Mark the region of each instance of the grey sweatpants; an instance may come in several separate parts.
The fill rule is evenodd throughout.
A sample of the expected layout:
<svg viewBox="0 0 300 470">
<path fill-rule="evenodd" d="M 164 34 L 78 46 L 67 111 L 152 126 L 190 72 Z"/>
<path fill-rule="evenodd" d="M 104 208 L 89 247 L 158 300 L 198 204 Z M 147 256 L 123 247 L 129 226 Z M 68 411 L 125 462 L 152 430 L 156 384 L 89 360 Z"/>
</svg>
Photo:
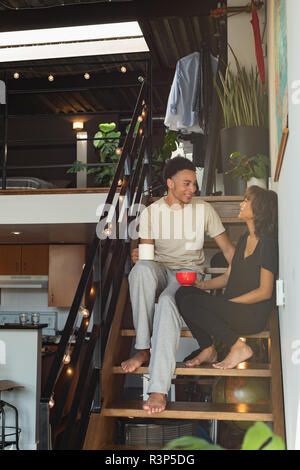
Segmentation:
<svg viewBox="0 0 300 470">
<path fill-rule="evenodd" d="M 136 331 L 136 349 L 147 349 L 151 348 L 151 357 L 149 366 L 150 380 L 148 389 L 148 393 L 156 392 L 164 394 L 168 394 L 176 364 L 176 354 L 179 344 L 180 336 L 180 332 L 184 322 L 180 315 L 176 305 L 174 296 L 180 285 L 176 279 L 176 271 L 168 269 L 163 265 L 154 261 L 141 261 L 136 262 L 129 275 L 129 285 L 133 316 L 133 320 Z M 155 310 L 155 298 L 159 296 L 157 305 Z"/>
</svg>

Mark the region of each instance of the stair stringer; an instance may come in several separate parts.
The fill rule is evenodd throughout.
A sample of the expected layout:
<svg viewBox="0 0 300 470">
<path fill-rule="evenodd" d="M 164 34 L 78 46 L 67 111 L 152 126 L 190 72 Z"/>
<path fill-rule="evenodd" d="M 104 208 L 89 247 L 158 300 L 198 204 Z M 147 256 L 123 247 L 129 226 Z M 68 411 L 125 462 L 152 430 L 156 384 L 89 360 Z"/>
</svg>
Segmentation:
<svg viewBox="0 0 300 470">
<path fill-rule="evenodd" d="M 126 375 L 117 375 L 113 373 L 113 368 L 116 364 L 120 364 L 122 360 L 130 355 L 132 342 L 132 338 L 121 338 L 122 320 L 130 301 L 129 296 L 128 282 L 127 278 L 123 278 L 113 321 L 105 353 L 102 370 L 101 379 L 101 395 L 103 399 L 101 413 L 92 413 L 91 415 L 83 449 L 86 450 L 100 450 L 113 442 L 116 423 L 116 418 L 106 417 L 103 413 L 106 407 L 113 402 L 121 399 L 123 391 Z"/>
</svg>

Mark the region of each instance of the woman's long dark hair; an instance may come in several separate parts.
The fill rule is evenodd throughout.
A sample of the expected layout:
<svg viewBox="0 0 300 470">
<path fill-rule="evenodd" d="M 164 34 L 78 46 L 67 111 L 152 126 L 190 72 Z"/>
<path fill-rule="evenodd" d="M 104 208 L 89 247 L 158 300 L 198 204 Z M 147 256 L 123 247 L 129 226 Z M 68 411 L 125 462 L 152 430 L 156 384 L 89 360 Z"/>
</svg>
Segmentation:
<svg viewBox="0 0 300 470">
<path fill-rule="evenodd" d="M 252 186 L 247 189 L 245 194 L 245 198 L 250 199 L 254 218 L 255 235 L 259 238 L 263 236 L 276 237 L 277 239 L 278 221 L 278 200 L 276 192 L 258 187 L 259 186 Z"/>
</svg>

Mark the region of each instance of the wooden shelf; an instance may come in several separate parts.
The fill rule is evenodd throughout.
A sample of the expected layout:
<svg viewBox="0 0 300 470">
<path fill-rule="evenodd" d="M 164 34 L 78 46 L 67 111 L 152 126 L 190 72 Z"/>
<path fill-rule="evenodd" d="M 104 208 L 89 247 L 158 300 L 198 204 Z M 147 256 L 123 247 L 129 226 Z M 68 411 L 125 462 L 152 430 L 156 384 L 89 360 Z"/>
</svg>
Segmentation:
<svg viewBox="0 0 300 470">
<path fill-rule="evenodd" d="M 150 415 L 142 408 L 144 402 L 140 401 L 125 401 L 112 404 L 101 411 L 103 416 L 118 417 L 146 418 L 147 417 L 163 419 L 162 418 L 174 419 L 225 420 L 248 421 L 260 421 L 271 422 L 273 418 L 270 405 L 258 405 L 218 403 L 176 402 L 169 402 L 165 410 L 160 413 L 154 413 Z"/>
</svg>

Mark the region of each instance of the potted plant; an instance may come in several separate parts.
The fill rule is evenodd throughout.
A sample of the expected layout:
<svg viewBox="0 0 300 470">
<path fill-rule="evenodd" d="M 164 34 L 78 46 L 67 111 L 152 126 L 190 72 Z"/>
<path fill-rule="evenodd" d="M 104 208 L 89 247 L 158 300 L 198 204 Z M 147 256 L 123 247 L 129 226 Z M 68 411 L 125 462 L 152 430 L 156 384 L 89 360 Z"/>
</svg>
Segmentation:
<svg viewBox="0 0 300 470">
<path fill-rule="evenodd" d="M 230 64 L 227 66 L 225 74 L 220 73 L 218 82 L 215 81 L 216 90 L 218 94 L 224 117 L 224 129 L 220 131 L 221 152 L 223 165 L 225 194 L 243 194 L 245 187 L 245 181 L 241 178 L 237 178 L 233 180 L 229 172 L 230 168 L 230 161 L 229 156 L 235 151 L 240 152 L 241 155 L 255 155 L 259 154 L 268 155 L 269 151 L 268 116 L 268 99 L 259 77 L 257 68 L 251 67 L 249 71 L 244 67 L 240 65 L 236 57 L 233 53 L 235 59 L 236 71 L 232 71 Z"/>
<path fill-rule="evenodd" d="M 88 168 L 88 166 L 79 160 L 74 161 L 72 167 L 66 172 L 73 173 L 80 171 L 87 170 L 87 174 L 94 174 L 95 178 L 94 180 L 97 185 L 101 187 L 110 187 L 116 168 L 114 163 L 118 162 L 120 154 L 119 147 L 121 132 L 116 131 L 116 123 L 113 122 L 109 123 L 101 123 L 98 125 L 99 129 L 94 136 L 93 145 L 99 151 L 100 163 L 108 163 L 112 165 L 100 166 Z"/>
<path fill-rule="evenodd" d="M 246 155 L 241 155 L 241 152 L 235 152 L 230 155 L 229 160 L 232 167 L 228 172 L 234 180 L 239 177 L 246 181 L 248 187 L 249 186 L 256 185 L 267 189 L 267 179 L 269 172 L 269 159 L 266 155 L 262 154 L 257 154 L 248 158 Z"/>
<path fill-rule="evenodd" d="M 163 176 L 163 172 L 164 166 L 167 160 L 171 158 L 173 152 L 177 150 L 179 142 L 177 132 L 169 130 L 167 127 L 165 130 L 165 135 L 163 145 L 159 148 L 154 150 L 152 156 L 152 191 L 154 196 L 163 196 L 166 189 L 164 180 Z"/>
</svg>

